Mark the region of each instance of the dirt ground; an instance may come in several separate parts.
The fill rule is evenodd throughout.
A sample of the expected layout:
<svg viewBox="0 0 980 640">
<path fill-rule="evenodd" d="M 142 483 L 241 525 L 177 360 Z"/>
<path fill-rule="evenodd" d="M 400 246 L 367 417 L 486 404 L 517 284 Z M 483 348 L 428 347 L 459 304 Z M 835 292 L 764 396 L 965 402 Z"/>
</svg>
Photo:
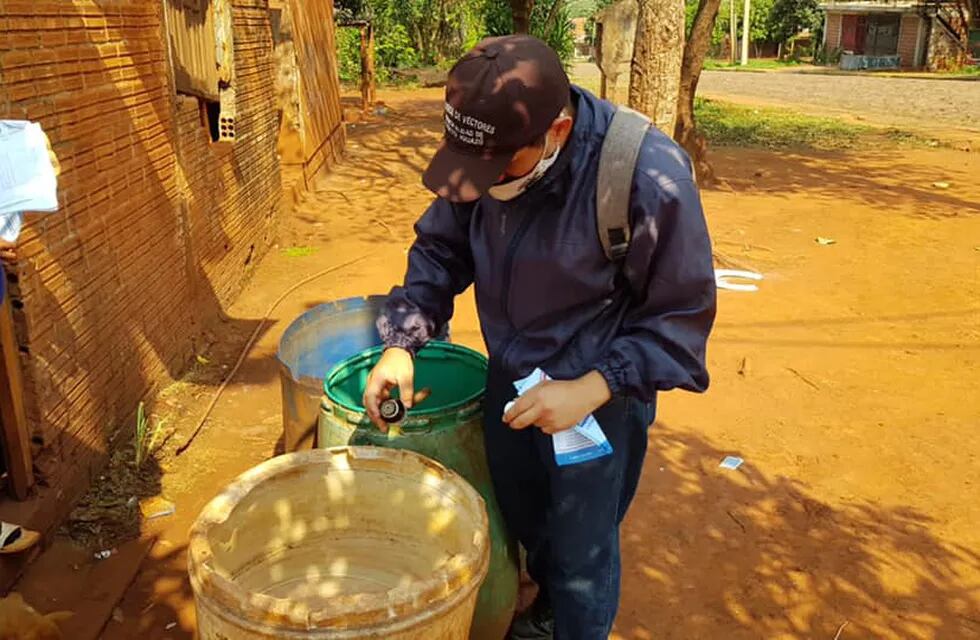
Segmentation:
<svg viewBox="0 0 980 640">
<path fill-rule="evenodd" d="M 624 640 L 715 638 L 961 638 L 980 637 L 980 386 L 980 154 L 941 149 L 822 154 L 720 149 L 712 157 L 727 186 L 702 194 L 720 263 L 751 268 L 766 275 L 758 293 L 723 292 L 709 355 L 713 384 L 707 395 L 663 394 L 643 482 L 625 528 L 623 600 L 615 637 Z M 439 90 L 382 94 L 389 113 L 351 129 L 347 158 L 285 224 L 279 243 L 229 316 L 259 321 L 282 291 L 307 275 L 358 259 L 296 292 L 280 305 L 195 443 L 179 458 L 172 449 L 186 438 L 248 336 L 217 334 L 195 383 L 175 387 L 153 410 L 176 428 L 163 460 L 162 494 L 177 505 L 176 515 L 143 523 L 144 534 L 155 545 L 102 636 L 105 640 L 192 638 L 194 615 L 184 552 L 187 531 L 200 508 L 235 475 L 274 454 L 280 434 L 280 403 L 275 351 L 279 336 L 293 318 L 319 302 L 385 291 L 401 277 L 413 222 L 430 200 L 418 177 L 440 136 Z M 26 581 L 27 598 L 43 610 L 73 608 L 79 630 L 94 614 L 98 589 L 71 587 L 99 568 L 66 553 Z M 482 350 L 472 295 L 467 293 L 453 322 L 454 340 Z M 717 467 L 725 455 L 743 456 L 746 464 L 735 472 Z"/>
</svg>

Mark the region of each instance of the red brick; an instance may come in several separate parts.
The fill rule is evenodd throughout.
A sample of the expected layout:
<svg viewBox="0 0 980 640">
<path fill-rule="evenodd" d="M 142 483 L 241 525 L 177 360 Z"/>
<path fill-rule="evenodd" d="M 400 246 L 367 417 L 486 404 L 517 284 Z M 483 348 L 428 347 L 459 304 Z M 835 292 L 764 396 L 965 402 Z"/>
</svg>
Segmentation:
<svg viewBox="0 0 980 640">
<path fill-rule="evenodd" d="M 16 102 L 27 100 L 34 97 L 36 94 L 36 90 L 33 83 L 28 82 L 6 87 L 7 96 L 9 100 Z"/>
<path fill-rule="evenodd" d="M 38 48 L 41 44 L 41 39 L 38 32 L 23 31 L 25 32 L 13 32 L 4 34 L 0 41 L 0 51 L 31 49 Z"/>
<path fill-rule="evenodd" d="M 63 63 L 70 62 L 77 62 L 83 60 L 93 60 L 99 57 L 96 47 L 88 44 L 81 44 L 79 45 L 67 46 L 56 48 L 53 52 L 56 60 Z"/>
<path fill-rule="evenodd" d="M 67 33 L 63 31 L 39 31 L 38 33 L 41 46 L 48 48 L 51 48 L 68 45 L 68 40 Z"/>
</svg>

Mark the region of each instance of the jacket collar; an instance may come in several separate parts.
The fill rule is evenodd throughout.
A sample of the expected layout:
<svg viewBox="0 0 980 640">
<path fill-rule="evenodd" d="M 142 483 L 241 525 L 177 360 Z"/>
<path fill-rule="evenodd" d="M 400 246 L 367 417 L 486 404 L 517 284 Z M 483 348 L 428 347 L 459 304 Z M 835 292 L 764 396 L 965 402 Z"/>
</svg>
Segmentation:
<svg viewBox="0 0 980 640">
<path fill-rule="evenodd" d="M 572 131 L 555 164 L 549 171 L 528 193 L 528 200 L 537 199 L 537 195 L 565 191 L 575 176 L 591 164 L 594 155 L 598 153 L 612 113 L 612 106 L 605 103 L 583 88 L 573 85 L 571 89 L 573 106 L 575 107 L 575 121 Z"/>
</svg>

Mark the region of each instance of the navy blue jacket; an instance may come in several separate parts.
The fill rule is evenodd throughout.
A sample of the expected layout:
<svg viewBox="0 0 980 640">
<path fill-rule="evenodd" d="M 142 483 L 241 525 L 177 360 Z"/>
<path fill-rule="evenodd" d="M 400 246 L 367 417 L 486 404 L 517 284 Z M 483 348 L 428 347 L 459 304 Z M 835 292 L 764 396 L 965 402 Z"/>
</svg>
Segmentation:
<svg viewBox="0 0 980 640">
<path fill-rule="evenodd" d="M 572 93 L 577 115 L 573 130 L 555 165 L 537 184 L 513 201 L 499 202 L 486 195 L 475 203 L 455 204 L 438 198 L 418 221 L 404 286 L 394 288 L 378 325 L 386 345 L 417 351 L 452 317 L 455 297 L 475 282 L 477 307 L 492 367 L 518 380 L 539 366 L 554 379 L 573 379 L 595 369 L 604 376 L 612 393 L 653 401 L 657 391 L 678 388 L 702 392 L 710 383 L 705 363 L 706 342 L 717 309 L 711 246 L 698 192 L 687 155 L 666 136 L 652 128 L 642 146 L 631 192 L 630 219 L 633 234 L 626 259 L 620 266 L 608 260 L 599 241 L 596 218 L 597 169 L 601 146 L 616 107 L 575 86 Z"/>
</svg>

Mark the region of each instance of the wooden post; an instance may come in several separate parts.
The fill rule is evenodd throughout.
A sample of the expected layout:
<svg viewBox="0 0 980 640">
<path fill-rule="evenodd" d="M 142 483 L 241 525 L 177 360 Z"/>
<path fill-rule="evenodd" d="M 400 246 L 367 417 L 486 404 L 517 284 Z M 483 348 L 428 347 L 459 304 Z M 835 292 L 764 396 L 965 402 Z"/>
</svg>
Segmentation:
<svg viewBox="0 0 980 640">
<path fill-rule="evenodd" d="M 373 23 L 368 23 L 368 50 L 367 61 L 369 92 L 369 99 L 372 106 L 376 103 L 376 87 L 375 64 L 375 35 Z"/>
<path fill-rule="evenodd" d="M 595 27 L 593 44 L 594 50 L 594 54 L 596 65 L 600 71 L 600 99 L 609 100 L 608 93 L 608 79 L 603 64 L 603 54 L 604 50 L 602 46 L 603 32 L 604 27 L 602 22 L 596 22 Z"/>
<path fill-rule="evenodd" d="M 22 500 L 26 499 L 34 483 L 30 442 L 24 405 L 23 382 L 19 352 L 8 294 L 3 296 L 0 306 L 0 386 L 0 419 L 3 431 L 3 447 L 7 466 L 9 485 L 15 498 Z M 4 272 L 0 269 L 0 278 Z"/>
<path fill-rule="evenodd" d="M 372 23 L 368 22 L 361 26 L 360 32 L 361 38 L 361 89 L 363 110 L 367 112 L 376 101 L 375 72 L 374 32 Z"/>
</svg>

